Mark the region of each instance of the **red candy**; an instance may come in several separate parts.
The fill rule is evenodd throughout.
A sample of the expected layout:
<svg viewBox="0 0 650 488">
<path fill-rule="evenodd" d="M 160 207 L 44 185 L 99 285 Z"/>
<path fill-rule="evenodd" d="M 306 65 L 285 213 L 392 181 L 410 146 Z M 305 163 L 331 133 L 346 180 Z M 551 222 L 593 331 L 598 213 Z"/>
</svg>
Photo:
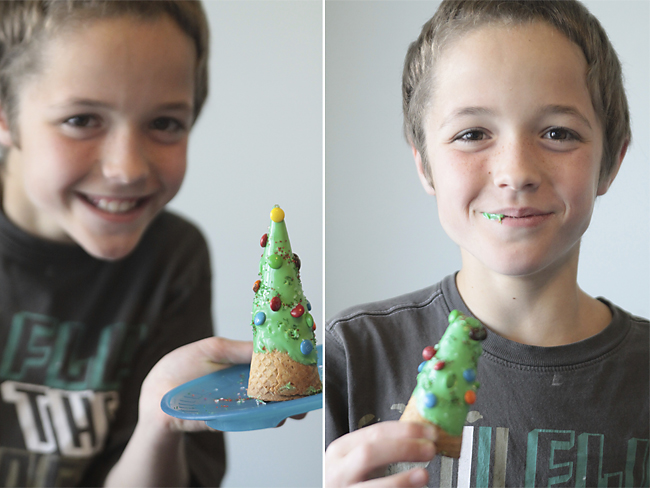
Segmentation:
<svg viewBox="0 0 650 488">
<path fill-rule="evenodd" d="M 291 315 L 295 318 L 298 318 L 302 316 L 303 315 L 305 311 L 304 307 L 300 304 L 299 304 L 291 311 Z"/>
<path fill-rule="evenodd" d="M 430 360 L 435 354 L 435 348 L 432 346 L 428 346 L 423 349 L 422 354 L 423 359 L 426 361 Z"/>
<path fill-rule="evenodd" d="M 265 234 L 261 237 L 260 242 L 261 247 L 266 247 L 268 239 L 268 234 Z"/>
<path fill-rule="evenodd" d="M 466 403 L 470 405 L 475 403 L 476 399 L 476 394 L 473 390 L 469 390 L 465 392 L 464 398 Z"/>
<path fill-rule="evenodd" d="M 316 324 L 314 323 L 312 327 L 312 330 L 315 331 L 316 329 Z"/>
<path fill-rule="evenodd" d="M 262 281 L 258 280 L 254 282 L 253 290 L 256 294 L 258 290 L 259 290 L 261 282 Z"/>
<path fill-rule="evenodd" d="M 445 362 L 443 361 L 438 361 L 434 366 L 434 370 L 442 370 L 445 366 Z"/>
<path fill-rule="evenodd" d="M 278 311 L 281 307 L 282 303 L 280 297 L 278 296 L 274 296 L 270 301 L 270 307 L 272 311 Z"/>
</svg>

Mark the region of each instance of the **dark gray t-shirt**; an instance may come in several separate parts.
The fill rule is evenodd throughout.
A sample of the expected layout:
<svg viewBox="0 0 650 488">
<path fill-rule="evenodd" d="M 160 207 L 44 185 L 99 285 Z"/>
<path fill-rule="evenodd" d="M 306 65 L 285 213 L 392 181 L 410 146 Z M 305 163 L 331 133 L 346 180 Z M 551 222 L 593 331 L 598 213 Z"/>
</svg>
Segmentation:
<svg viewBox="0 0 650 488">
<path fill-rule="evenodd" d="M 210 261 L 206 243 L 197 228 L 185 220 L 168 212 L 163 212 L 152 222 L 135 250 L 125 258 L 112 262 L 95 259 L 78 246 L 49 242 L 27 234 L 15 226 L 0 211 L 0 486 L 94 486 L 103 484 L 104 477 L 119 458 L 137 423 L 138 400 L 141 383 L 152 366 L 166 353 L 184 344 L 212 335 Z M 222 433 L 186 434 L 186 452 L 194 483 L 210 486 L 219 485 L 225 470 L 224 442 Z"/>
<path fill-rule="evenodd" d="M 484 351 L 478 367 L 478 376 L 481 386 L 464 428 L 461 458 L 457 460 L 439 456 L 426 465 L 430 475 L 430 486 L 635 486 L 648 486 L 650 478 L 649 445 L 649 323 L 603 300 L 614 316 L 611 324 L 599 334 L 574 344 L 546 348 L 515 343 L 493 333 L 482 343 Z M 439 284 L 407 295 L 350 309 L 333 319 L 326 327 L 326 444 L 347 433 L 376 422 L 399 419 L 416 383 L 417 367 L 422 361 L 422 348 L 438 342 L 448 324 L 447 316 L 454 308 L 471 315 L 459 295 L 454 276 L 448 276 Z M 414 466 L 402 464 L 389 467 L 390 473 Z"/>
</svg>

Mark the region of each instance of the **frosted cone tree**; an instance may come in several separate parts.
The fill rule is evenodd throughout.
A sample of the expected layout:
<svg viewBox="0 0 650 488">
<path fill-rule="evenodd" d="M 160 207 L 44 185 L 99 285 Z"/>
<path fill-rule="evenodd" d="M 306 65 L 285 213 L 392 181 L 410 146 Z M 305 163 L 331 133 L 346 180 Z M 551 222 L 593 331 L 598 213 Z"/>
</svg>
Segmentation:
<svg viewBox="0 0 650 488">
<path fill-rule="evenodd" d="M 254 341 L 254 353 L 249 384 L 249 396 L 266 400 L 283 400 L 321 392 L 321 384 L 318 375 L 314 320 L 310 312 L 311 305 L 304 295 L 300 278 L 301 260 L 292 251 L 282 209 L 276 205 L 271 212 L 271 221 L 269 232 L 261 237 L 260 244 L 264 250 L 260 260 L 259 273 L 260 279 L 255 282 L 253 289 L 255 296 L 253 303 L 252 322 Z M 259 373 L 265 377 L 261 381 L 253 377 Z"/>
<path fill-rule="evenodd" d="M 454 310 L 449 317 L 449 326 L 436 346 L 426 346 L 422 354 L 424 360 L 418 368 L 417 384 L 406 408 L 400 420 L 432 423 L 439 428 L 438 451 L 442 454 L 453 457 L 459 457 L 462 431 L 469 408 L 476 400 L 476 392 L 480 386 L 477 380 L 477 365 L 482 352 L 481 342 L 487 337 L 487 331 L 479 321 Z"/>
</svg>

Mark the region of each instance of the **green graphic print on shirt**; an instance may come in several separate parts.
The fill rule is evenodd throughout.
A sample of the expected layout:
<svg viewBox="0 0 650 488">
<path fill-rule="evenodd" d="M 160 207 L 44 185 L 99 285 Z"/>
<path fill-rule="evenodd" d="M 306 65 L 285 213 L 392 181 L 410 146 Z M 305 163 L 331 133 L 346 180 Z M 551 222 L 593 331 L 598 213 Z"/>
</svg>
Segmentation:
<svg viewBox="0 0 650 488">
<path fill-rule="evenodd" d="M 574 486 L 579 488 L 596 487 L 648 487 L 650 475 L 649 439 L 629 439 L 626 447 L 626 461 L 624 466 L 618 466 L 616 471 L 606 473 L 604 456 L 605 438 L 601 433 L 580 433 L 570 430 L 534 429 L 527 434 L 525 459 L 525 487 L 548 486 Z M 507 427 L 472 426 L 467 424 L 463 429 L 463 440 L 460 459 L 456 460 L 448 457 L 439 457 L 439 479 L 431 478 L 429 486 L 450 487 L 507 487 L 508 456 L 510 431 Z M 399 463 L 389 467 L 387 475 L 401 472 L 413 467 L 414 463 Z M 467 420 L 480 419 L 480 413 L 471 410 Z M 430 463 L 417 463 L 414 465 L 426 467 Z"/>
<path fill-rule="evenodd" d="M 47 454 L 58 454 L 65 457 L 86 458 L 100 452 L 104 445 L 111 421 L 119 404 L 119 389 L 123 379 L 129 375 L 130 367 L 136 348 L 146 336 L 147 326 L 128 327 L 125 323 L 110 324 L 102 328 L 90 327 L 78 322 L 62 322 L 52 317 L 26 312 L 14 314 L 0 364 L 0 396 L 5 405 L 13 405 L 26 449 L 34 453 Z M 0 482 L 4 482 L 2 466 L 7 462 L 0 462 Z"/>
</svg>

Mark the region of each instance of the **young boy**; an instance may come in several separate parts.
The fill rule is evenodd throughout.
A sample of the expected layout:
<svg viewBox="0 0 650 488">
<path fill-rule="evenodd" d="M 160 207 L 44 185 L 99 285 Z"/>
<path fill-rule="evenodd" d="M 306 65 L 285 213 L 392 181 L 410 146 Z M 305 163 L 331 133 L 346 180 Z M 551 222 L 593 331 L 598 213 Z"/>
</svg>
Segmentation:
<svg viewBox="0 0 650 488">
<path fill-rule="evenodd" d="M 162 209 L 178 190 L 185 172 L 188 136 L 207 95 L 208 30 L 204 13 L 198 2 L 41 1 L 0 2 L 0 143 L 3 147 L 0 230 L 0 483 L 5 486 L 190 485 L 218 486 L 225 470 L 223 436 L 212 432 L 184 435 L 184 430 L 208 430 L 203 422 L 179 422 L 160 411 L 161 396 L 179 384 L 234 363 L 250 361 L 252 344 L 215 338 L 190 343 L 212 335 L 210 267 L 207 245 L 194 225 Z"/>
<path fill-rule="evenodd" d="M 461 248 L 462 270 L 432 287 L 394 299 L 348 310 L 328 324 L 326 340 L 326 483 L 331 486 L 350 485 L 384 475 L 388 464 L 421 462 L 426 467 L 402 472 L 404 465 L 391 466 L 388 477 L 372 482 L 372 486 L 524 486 L 562 484 L 589 486 L 612 483 L 640 487 L 648 484 L 648 320 L 636 318 L 605 300 L 591 298 L 576 285 L 580 238 L 588 226 L 596 197 L 605 193 L 616 175 L 630 139 L 629 116 L 618 59 L 597 20 L 578 2 L 480 2 L 444 1 L 407 54 L 403 79 L 405 128 L 425 191 L 435 196 L 443 229 Z M 423 347 L 438 343 L 453 308 L 477 317 L 489 330 L 478 372 L 481 387 L 467 420 L 460 461 L 435 456 L 435 433 L 427 426 L 397 421 L 413 390 Z"/>
</svg>

